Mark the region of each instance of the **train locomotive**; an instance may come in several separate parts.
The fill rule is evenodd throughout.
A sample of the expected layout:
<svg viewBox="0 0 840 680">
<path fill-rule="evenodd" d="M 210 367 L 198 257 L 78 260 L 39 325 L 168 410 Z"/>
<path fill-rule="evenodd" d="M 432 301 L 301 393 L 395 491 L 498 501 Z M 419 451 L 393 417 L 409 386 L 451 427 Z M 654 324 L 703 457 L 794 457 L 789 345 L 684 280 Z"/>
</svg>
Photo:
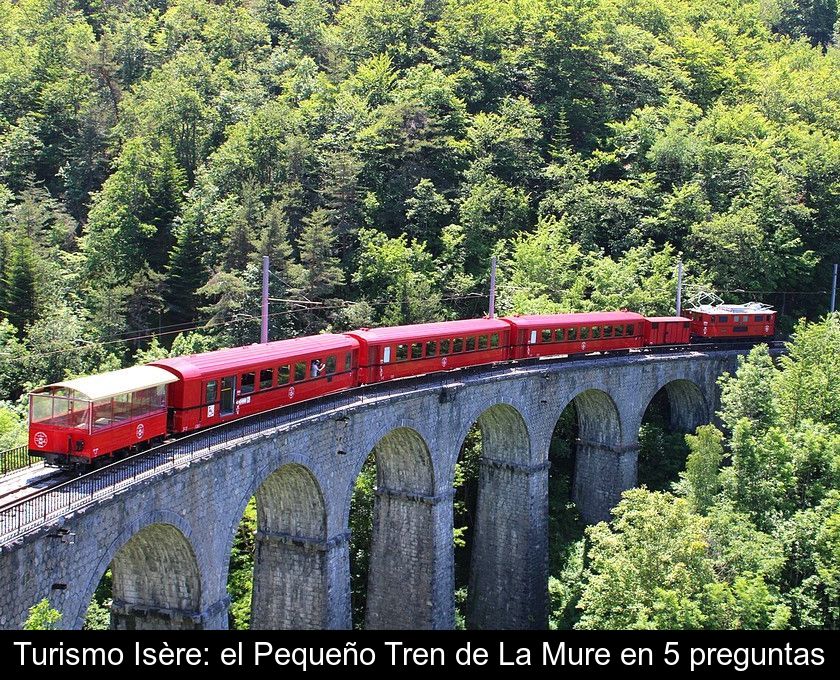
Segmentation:
<svg viewBox="0 0 840 680">
<path fill-rule="evenodd" d="M 63 381 L 39 388 L 30 393 L 29 452 L 55 465 L 88 468 L 121 454 L 134 452 L 176 436 L 276 408 L 365 385 L 476 365 L 533 360 L 553 356 L 605 355 L 652 347 L 680 347 L 694 343 L 768 340 L 775 335 L 775 311 L 752 302 L 747 305 L 701 305 L 687 311 L 690 317 L 647 317 L 628 311 L 514 316 L 355 330 L 342 334 L 326 334 L 245 346 L 155 361 L 145 365 Z"/>
</svg>

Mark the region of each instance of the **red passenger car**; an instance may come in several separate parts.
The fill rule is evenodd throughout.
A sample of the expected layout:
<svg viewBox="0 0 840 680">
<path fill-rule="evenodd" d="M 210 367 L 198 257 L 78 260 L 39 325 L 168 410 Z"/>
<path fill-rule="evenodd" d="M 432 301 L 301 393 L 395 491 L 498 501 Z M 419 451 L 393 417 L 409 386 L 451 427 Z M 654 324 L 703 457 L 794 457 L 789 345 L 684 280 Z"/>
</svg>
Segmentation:
<svg viewBox="0 0 840 680">
<path fill-rule="evenodd" d="M 775 334 L 775 326 L 776 312 L 766 305 L 760 303 L 753 302 L 741 305 L 727 304 L 705 304 L 689 310 L 691 317 L 691 334 L 693 338 L 720 341 L 736 341 L 741 339 L 772 338 Z"/>
<path fill-rule="evenodd" d="M 473 365 L 507 361 L 510 327 L 506 322 L 496 319 L 479 319 L 359 330 L 347 334 L 360 342 L 359 363 L 359 383 L 364 384 Z"/>
<path fill-rule="evenodd" d="M 169 430 L 173 433 L 180 433 L 221 423 L 240 417 L 346 389 L 355 386 L 355 372 L 358 361 L 359 342 L 344 335 L 320 335 L 246 346 L 156 361 L 151 364 L 167 371 L 180 380 L 171 384 L 169 391 Z"/>
<path fill-rule="evenodd" d="M 45 458 L 49 463 L 58 464 L 78 463 L 88 465 L 101 458 L 123 451 L 134 450 L 154 439 L 162 438 L 166 433 L 166 385 L 174 383 L 178 378 L 163 369 L 150 366 L 140 366 L 61 382 L 37 389 L 30 394 L 30 413 L 29 446 L 30 454 Z"/>
<path fill-rule="evenodd" d="M 681 317 L 647 317 L 645 327 L 645 346 L 666 345 L 677 345 L 688 344 L 690 340 L 691 326 L 690 318 Z"/>
<path fill-rule="evenodd" d="M 539 315 L 504 317 L 513 328 L 511 342 L 511 359 L 522 359 L 534 357 L 593 352 L 640 347 L 644 344 L 645 317 L 632 312 L 598 312 L 551 315 Z"/>
</svg>

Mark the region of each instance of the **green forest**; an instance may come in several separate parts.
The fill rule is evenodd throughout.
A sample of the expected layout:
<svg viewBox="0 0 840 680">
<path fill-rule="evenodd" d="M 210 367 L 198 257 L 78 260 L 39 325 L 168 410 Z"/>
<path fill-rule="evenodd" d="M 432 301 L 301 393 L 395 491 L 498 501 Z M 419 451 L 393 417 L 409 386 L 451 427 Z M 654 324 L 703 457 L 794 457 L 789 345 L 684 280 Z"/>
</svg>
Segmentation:
<svg viewBox="0 0 840 680">
<path fill-rule="evenodd" d="M 777 307 L 782 333 L 796 332 L 791 354 L 778 366 L 759 348 L 723 384 L 722 431 L 708 426 L 686 438 L 669 433 L 655 407 L 642 430 L 641 489 L 626 494 L 611 524 L 584 530 L 567 495 L 574 413 L 561 420 L 552 454 L 552 625 L 558 627 L 838 627 L 840 413 L 836 400 L 840 347 L 837 316 L 809 326 L 827 311 L 832 264 L 840 260 L 840 33 L 836 0 L 0 0 L 0 452 L 25 441 L 25 394 L 31 386 L 185 353 L 255 342 L 259 337 L 260 258 L 270 256 L 271 340 L 332 330 L 480 316 L 486 311 L 490 256 L 499 259 L 497 310 L 503 314 L 628 308 L 646 314 L 673 314 L 678 260 L 685 264 L 685 286 L 715 290 L 727 301 L 761 300 Z M 456 575 L 468 566 L 470 501 L 480 441 L 472 435 L 465 448 L 456 493 Z M 354 606 L 362 608 L 366 559 L 363 537 L 375 481 L 370 466 L 362 474 L 354 503 Z M 250 511 L 232 558 L 233 624 L 247 625 Z"/>
</svg>

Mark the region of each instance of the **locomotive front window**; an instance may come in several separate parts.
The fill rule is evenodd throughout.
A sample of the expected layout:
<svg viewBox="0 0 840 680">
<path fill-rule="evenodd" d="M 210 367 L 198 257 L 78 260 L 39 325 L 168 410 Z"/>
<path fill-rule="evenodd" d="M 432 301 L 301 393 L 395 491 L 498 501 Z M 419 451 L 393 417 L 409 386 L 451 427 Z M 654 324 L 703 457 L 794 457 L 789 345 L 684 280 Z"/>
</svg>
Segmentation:
<svg viewBox="0 0 840 680">
<path fill-rule="evenodd" d="M 606 338 L 611 338 L 613 329 L 610 325 L 604 327 L 603 337 Z"/>
<path fill-rule="evenodd" d="M 578 330 L 580 331 L 579 335 L 581 341 L 585 341 L 589 339 L 589 335 L 590 329 L 589 327 L 582 327 Z"/>
<path fill-rule="evenodd" d="M 481 350 L 487 349 L 488 343 L 488 339 L 486 335 L 483 335 L 478 337 L 478 348 Z"/>
<path fill-rule="evenodd" d="M 499 344 L 499 333 L 495 333 L 490 336 L 490 344 L 491 348 L 498 348 Z"/>
<path fill-rule="evenodd" d="M 597 326 L 596 327 L 592 327 L 592 331 L 591 336 L 593 340 L 596 339 L 600 339 L 601 333 L 601 328 Z"/>
<path fill-rule="evenodd" d="M 440 354 L 443 356 L 450 354 L 450 339 L 444 339 L 440 341 Z"/>
<path fill-rule="evenodd" d="M 476 344 L 476 338 L 474 337 L 468 337 L 466 340 L 466 351 L 471 351 L 475 350 Z"/>
<path fill-rule="evenodd" d="M 295 369 L 294 380 L 297 382 L 304 380 L 306 377 L 306 362 L 295 362 Z"/>
<path fill-rule="evenodd" d="M 546 343 L 550 343 L 552 340 L 552 333 L 551 329 L 543 329 L 541 332 L 541 342 Z"/>
<path fill-rule="evenodd" d="M 575 341 L 577 338 L 577 329 L 575 328 L 569 328 L 568 330 L 567 337 L 568 341 Z"/>
<path fill-rule="evenodd" d="M 634 335 L 634 325 L 629 323 L 626 327 L 626 336 L 630 336 Z"/>
<path fill-rule="evenodd" d="M 622 325 L 618 325 L 616 326 L 615 327 L 615 337 L 622 337 L 624 333 L 624 326 Z"/>
<path fill-rule="evenodd" d="M 411 359 L 418 359 L 422 358 L 422 343 L 417 342 L 412 344 L 411 351 Z"/>
<path fill-rule="evenodd" d="M 397 346 L 396 357 L 398 362 L 405 361 L 408 359 L 408 344 L 399 344 Z"/>
<path fill-rule="evenodd" d="M 273 381 L 274 373 L 273 369 L 261 369 L 260 374 L 260 389 L 262 390 L 271 388 Z"/>
<path fill-rule="evenodd" d="M 290 381 L 290 365 L 285 365 L 278 368 L 278 385 L 288 384 Z"/>
<path fill-rule="evenodd" d="M 240 394 L 248 394 L 254 392 L 255 386 L 255 374 L 256 373 L 252 372 L 242 374 L 241 379 L 241 383 Z"/>
<path fill-rule="evenodd" d="M 336 366 L 337 362 L 335 355 L 328 355 L 326 362 L 326 372 L 329 376 L 329 374 L 334 374 L 336 370 Z"/>
<path fill-rule="evenodd" d="M 455 338 L 453 344 L 453 353 L 458 353 L 462 352 L 464 347 L 464 343 L 463 338 Z"/>
<path fill-rule="evenodd" d="M 217 390 L 217 381 L 212 380 L 207 382 L 206 388 L 206 392 L 205 399 L 206 405 L 214 404 L 216 400 Z"/>
<path fill-rule="evenodd" d="M 437 341 L 428 341 L 426 344 L 426 357 L 435 357 L 437 354 Z"/>
</svg>

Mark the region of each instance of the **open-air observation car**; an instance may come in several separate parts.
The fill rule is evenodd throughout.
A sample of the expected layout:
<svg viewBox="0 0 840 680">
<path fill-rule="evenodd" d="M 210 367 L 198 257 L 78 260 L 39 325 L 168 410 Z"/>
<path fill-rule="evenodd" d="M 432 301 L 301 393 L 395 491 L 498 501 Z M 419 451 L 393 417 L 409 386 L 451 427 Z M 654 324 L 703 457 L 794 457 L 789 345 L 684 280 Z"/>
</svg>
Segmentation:
<svg viewBox="0 0 840 680">
<path fill-rule="evenodd" d="M 525 315 L 504 318 L 514 327 L 511 342 L 511 358 L 516 359 L 567 354 L 584 353 L 641 347 L 644 343 L 645 317 L 634 312 L 596 312 L 555 315 Z"/>
<path fill-rule="evenodd" d="M 356 339 L 360 342 L 359 382 L 364 384 L 474 365 L 505 361 L 508 357 L 508 342 L 510 327 L 505 321 L 494 319 L 476 319 L 350 331 L 347 335 Z"/>
<path fill-rule="evenodd" d="M 167 405 L 166 386 L 178 378 L 168 371 L 152 366 L 139 366 L 51 384 L 36 390 L 30 394 L 30 414 L 29 449 L 31 454 L 45 458 L 47 462 L 58 464 L 78 463 L 90 464 L 96 459 L 124 450 L 132 450 L 166 434 Z"/>
<path fill-rule="evenodd" d="M 719 341 L 760 338 L 772 338 L 775 333 L 776 312 L 770 307 L 761 303 L 751 302 L 744 304 L 704 304 L 688 310 L 691 316 L 691 334 L 693 338 Z"/>
<path fill-rule="evenodd" d="M 221 423 L 237 418 L 349 388 L 354 386 L 359 342 L 345 335 L 323 334 L 314 336 L 251 345 L 156 361 L 150 364 L 170 372 L 177 381 L 169 388 L 169 432 L 176 434 Z"/>
</svg>

